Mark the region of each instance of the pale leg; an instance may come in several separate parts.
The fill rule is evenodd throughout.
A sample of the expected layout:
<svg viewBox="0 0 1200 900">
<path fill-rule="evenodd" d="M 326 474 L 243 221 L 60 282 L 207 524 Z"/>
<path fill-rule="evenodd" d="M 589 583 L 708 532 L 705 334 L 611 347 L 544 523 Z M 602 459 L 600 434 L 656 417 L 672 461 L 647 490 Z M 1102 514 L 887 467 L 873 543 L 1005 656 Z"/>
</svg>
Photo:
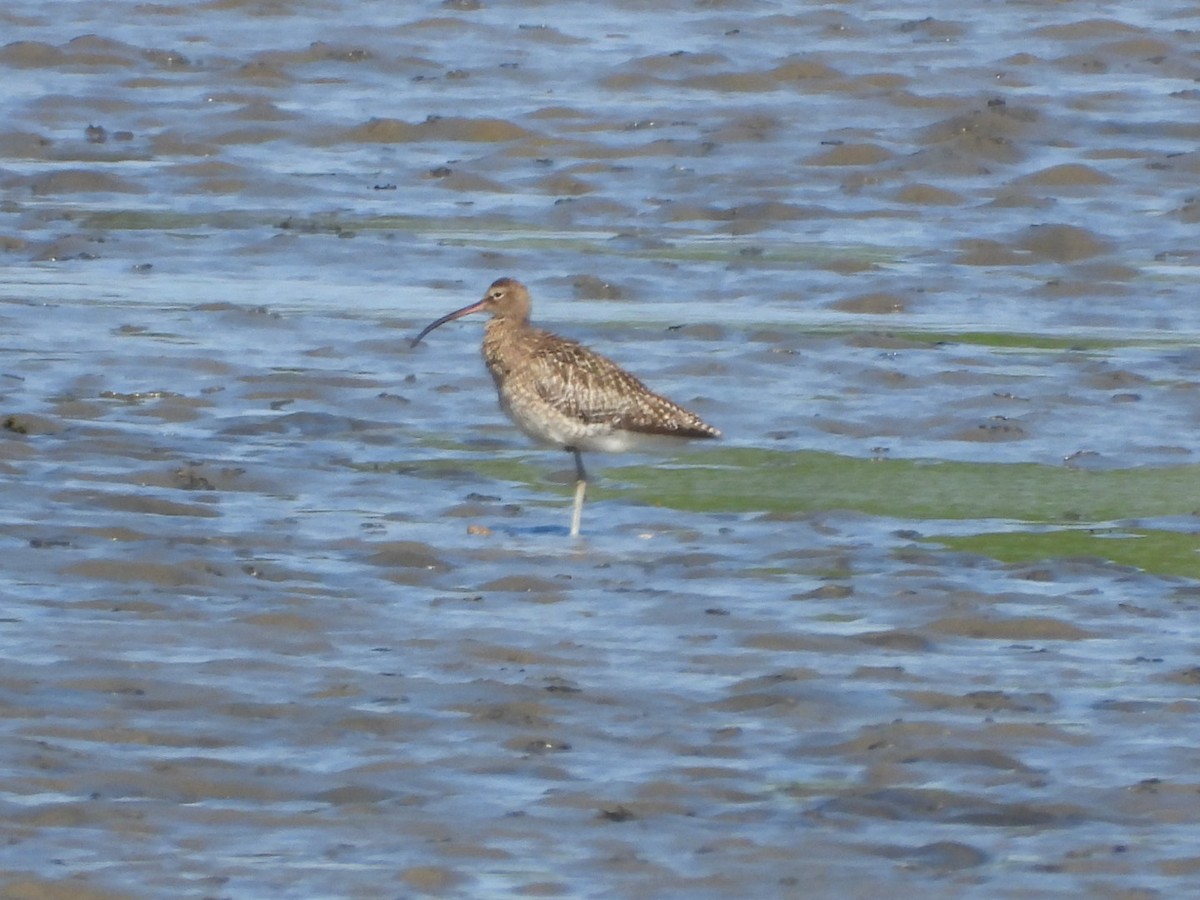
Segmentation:
<svg viewBox="0 0 1200 900">
<path fill-rule="evenodd" d="M 578 536 L 580 532 L 583 502 L 586 491 L 586 476 L 580 452 L 574 448 L 569 448 L 574 456 L 577 474 L 577 480 L 570 536 Z"/>
</svg>

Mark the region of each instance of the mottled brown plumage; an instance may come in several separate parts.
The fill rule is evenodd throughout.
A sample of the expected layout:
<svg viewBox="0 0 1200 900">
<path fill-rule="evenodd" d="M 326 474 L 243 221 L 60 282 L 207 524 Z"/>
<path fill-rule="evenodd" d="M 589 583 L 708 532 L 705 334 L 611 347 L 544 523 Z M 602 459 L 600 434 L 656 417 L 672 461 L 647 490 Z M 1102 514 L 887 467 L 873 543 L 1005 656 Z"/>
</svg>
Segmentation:
<svg viewBox="0 0 1200 900">
<path fill-rule="evenodd" d="M 439 325 L 475 312 L 491 312 L 483 342 L 483 357 L 496 386 L 502 408 L 525 434 L 541 442 L 562 448 L 574 454 L 578 478 L 571 533 L 578 534 L 586 482 L 581 450 L 623 451 L 673 440 L 715 438 L 721 433 L 684 408 L 648 389 L 641 381 L 611 361 L 576 342 L 530 325 L 531 299 L 525 286 L 512 278 L 500 278 L 491 285 L 481 300 L 430 323 L 413 342 L 414 346 Z"/>
</svg>

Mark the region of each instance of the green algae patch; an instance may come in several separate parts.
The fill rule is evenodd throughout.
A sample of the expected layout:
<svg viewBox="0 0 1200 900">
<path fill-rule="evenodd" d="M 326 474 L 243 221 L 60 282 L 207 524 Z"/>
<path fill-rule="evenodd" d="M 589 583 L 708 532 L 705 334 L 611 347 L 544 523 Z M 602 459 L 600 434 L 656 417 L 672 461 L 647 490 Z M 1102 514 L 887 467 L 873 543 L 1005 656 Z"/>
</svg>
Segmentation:
<svg viewBox="0 0 1200 900">
<path fill-rule="evenodd" d="M 675 460 L 614 467 L 606 456 L 590 459 L 588 501 L 642 502 L 648 506 L 711 513 L 754 513 L 787 517 L 841 510 L 902 520 L 970 523 L 949 528 L 922 527 L 922 542 L 1015 564 L 1086 557 L 1165 576 L 1200 578 L 1200 534 L 1140 526 L 1136 519 L 1200 516 L 1200 465 L 1091 471 L 1062 466 L 852 458 L 823 453 L 699 447 Z M 475 478 L 524 485 L 548 506 L 569 501 L 574 471 L 568 456 L 551 453 L 460 452 L 455 456 L 401 461 L 344 464 L 357 470 L 468 484 Z M 501 494 L 500 487 L 479 489 Z"/>
<path fill-rule="evenodd" d="M 466 472 L 488 478 L 516 483 L 533 485 L 544 484 L 564 460 L 573 473 L 573 463 L 567 455 L 561 454 L 563 458 L 541 465 L 535 460 L 508 454 L 476 455 L 443 458 L 363 463 L 348 461 L 344 465 L 357 471 L 390 474 L 409 475 L 437 480 L 443 480 Z M 573 480 L 569 490 L 574 491 Z"/>
<path fill-rule="evenodd" d="M 994 464 L 892 459 L 875 460 L 844 457 L 832 454 L 735 448 L 694 454 L 703 463 L 687 467 L 659 465 L 605 468 L 600 478 L 610 487 L 620 486 L 648 504 L 700 511 L 725 512 L 810 513 L 837 508 L 902 519 L 999 519 L 1038 523 L 1106 522 L 1139 517 L 1188 515 L 1200 512 L 1200 465 L 1096 471 L 1035 464 Z"/>
<path fill-rule="evenodd" d="M 1126 529 L 1061 529 L 980 534 L 965 536 L 931 537 L 934 542 L 955 550 L 983 555 L 1008 563 L 1019 564 L 1075 558 L 1099 559 L 1115 565 L 1132 567 L 1155 574 L 1200 579 L 1200 535 L 1163 530 L 1130 528 Z"/>
<path fill-rule="evenodd" d="M 282 217 L 269 210 L 241 209 L 213 212 L 116 208 L 91 210 L 80 217 L 87 229 L 118 231 L 160 231 L 176 237 L 198 237 L 209 231 L 264 229 L 296 234 L 351 237 L 359 233 L 401 233 L 419 236 L 449 246 L 575 252 L 593 255 L 652 259 L 677 262 L 723 262 L 755 267 L 785 266 L 850 261 L 863 266 L 893 263 L 898 258 L 895 249 L 864 244 L 838 246 L 798 244 L 790 241 L 755 242 L 684 231 L 665 241 L 658 231 L 622 231 L 588 228 L 543 227 L 502 216 L 357 215 L 345 213 Z M 630 238 L 631 246 L 613 242 L 620 236 Z"/>
<path fill-rule="evenodd" d="M 1002 350 L 1069 351 L 1089 352 L 1108 351 L 1124 346 L 1146 344 L 1147 340 L 1121 339 L 1082 335 L 1031 334 L 1011 332 L 952 332 L 900 330 L 891 333 L 899 337 L 921 343 L 940 344 L 956 344 L 985 347 Z M 1161 341 L 1157 343 L 1176 343 Z"/>
</svg>

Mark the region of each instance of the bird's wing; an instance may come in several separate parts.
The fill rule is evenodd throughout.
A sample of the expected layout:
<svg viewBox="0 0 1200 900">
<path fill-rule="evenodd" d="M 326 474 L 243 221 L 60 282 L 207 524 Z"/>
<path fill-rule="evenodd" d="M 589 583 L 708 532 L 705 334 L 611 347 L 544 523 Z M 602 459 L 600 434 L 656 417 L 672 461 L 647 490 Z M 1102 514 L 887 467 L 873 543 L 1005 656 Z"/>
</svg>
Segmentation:
<svg viewBox="0 0 1200 900">
<path fill-rule="evenodd" d="M 671 401 L 652 392 L 638 379 L 605 357 L 576 342 L 560 338 L 535 349 L 528 359 L 529 374 L 541 398 L 564 414 L 590 424 L 600 424 L 638 433 L 675 435 L 683 437 L 710 437 L 715 432 L 697 417 Z"/>
</svg>

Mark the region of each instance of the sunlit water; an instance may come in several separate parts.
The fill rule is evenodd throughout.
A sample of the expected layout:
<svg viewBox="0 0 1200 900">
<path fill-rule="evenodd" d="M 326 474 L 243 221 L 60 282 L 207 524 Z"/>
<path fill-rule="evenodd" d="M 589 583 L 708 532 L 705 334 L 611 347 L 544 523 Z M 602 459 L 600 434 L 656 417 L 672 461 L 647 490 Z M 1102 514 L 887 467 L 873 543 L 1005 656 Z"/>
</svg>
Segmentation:
<svg viewBox="0 0 1200 900">
<path fill-rule="evenodd" d="M 17 3 L 0 9 L 0 326 L 0 480 L 4 509 L 0 893 L 15 897 L 312 897 L 1185 896 L 1195 878 L 1198 578 L 1194 436 L 1200 415 L 1195 11 L 1183 5 L 1004 4 L 540 3 Z M 481 322 L 465 319 L 408 348 L 425 323 L 474 299 L 501 274 L 529 283 L 540 322 L 595 346 L 724 430 L 724 441 L 663 458 L 594 456 L 582 541 L 568 539 L 570 457 L 532 447 L 503 419 L 477 353 Z"/>
</svg>

